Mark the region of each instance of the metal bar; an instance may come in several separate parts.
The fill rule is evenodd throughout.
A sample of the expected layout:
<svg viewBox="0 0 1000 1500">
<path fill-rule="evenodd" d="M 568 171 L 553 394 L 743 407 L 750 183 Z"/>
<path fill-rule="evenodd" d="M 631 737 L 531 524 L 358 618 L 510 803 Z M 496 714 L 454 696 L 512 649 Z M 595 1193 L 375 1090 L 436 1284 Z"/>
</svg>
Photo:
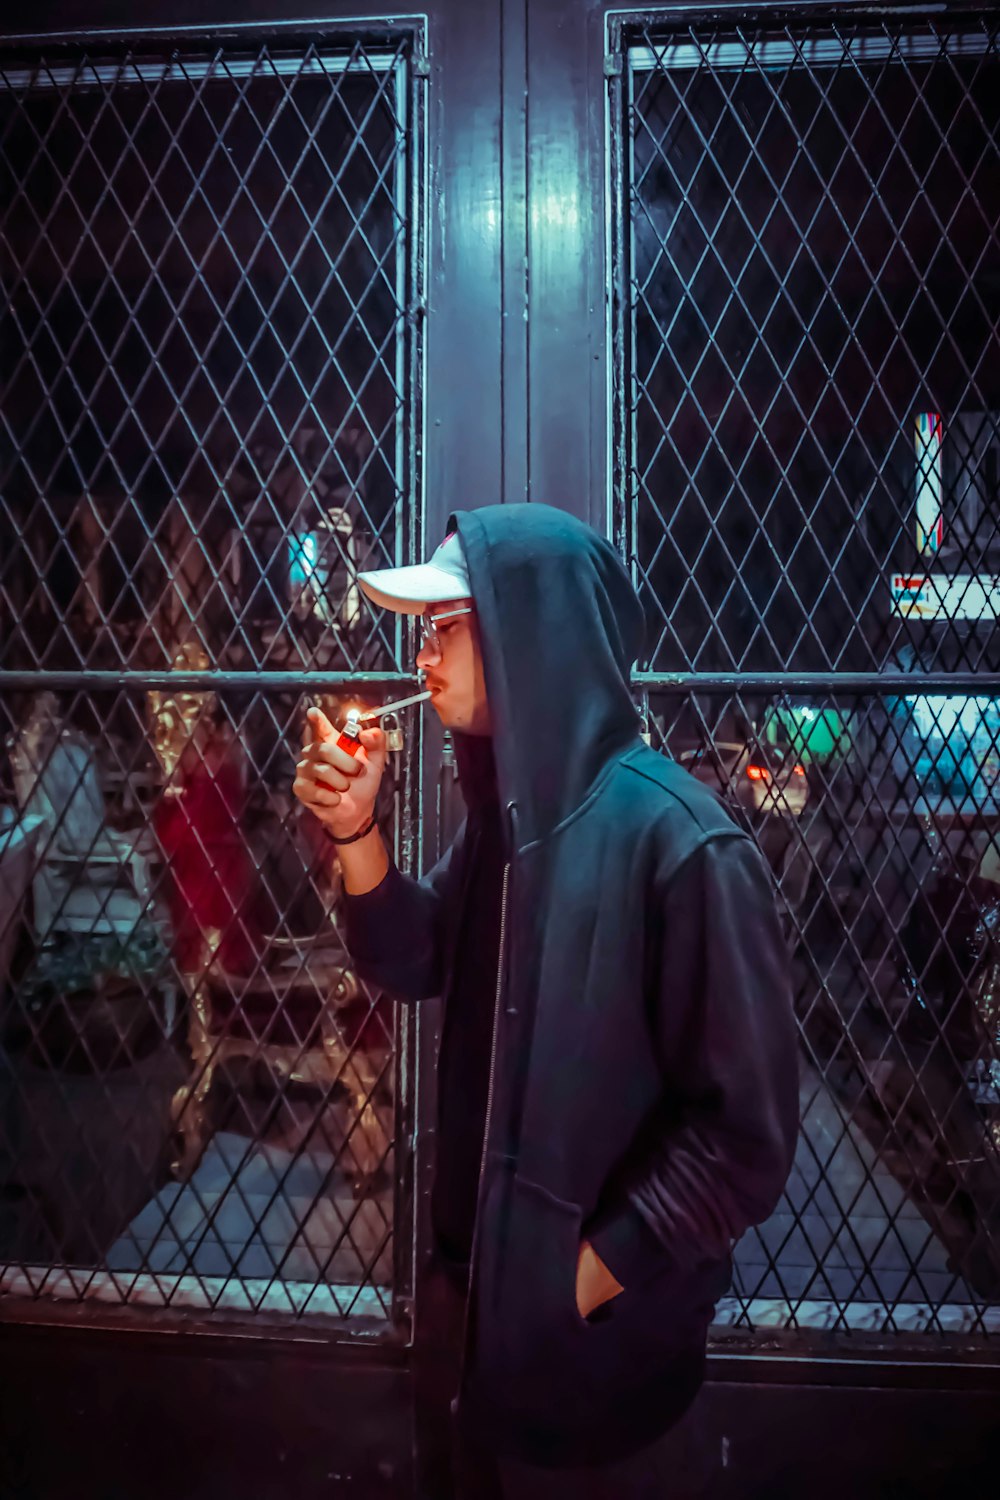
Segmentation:
<svg viewBox="0 0 1000 1500">
<path fill-rule="evenodd" d="M 0 691 L 16 689 L 75 689 L 81 691 L 165 689 L 187 691 L 250 690 L 263 693 L 300 689 L 309 691 L 347 689 L 405 687 L 420 683 L 417 675 L 392 672 L 362 672 L 327 675 L 320 671 L 274 671 L 266 672 L 211 670 L 203 671 L 150 671 L 28 670 L 20 671 L 0 670 Z"/>
<path fill-rule="evenodd" d="M 874 695 L 918 693 L 972 694 L 985 697 L 1000 695 L 1000 673 L 971 671 L 910 673 L 895 672 L 729 673 L 678 673 L 634 672 L 631 678 L 633 686 L 675 695 L 687 693 L 744 693 L 748 692 L 813 694 L 866 693 Z"/>
<path fill-rule="evenodd" d="M 829 1334 L 825 1333 L 812 1342 L 798 1335 L 793 1350 L 790 1344 L 769 1348 L 763 1357 L 757 1348 L 709 1350 L 708 1363 L 713 1381 L 784 1383 L 846 1387 L 862 1382 L 874 1388 L 927 1387 L 929 1374 L 932 1370 L 935 1389 L 992 1389 L 997 1385 L 1000 1365 L 990 1350 L 952 1345 L 937 1348 L 934 1355 L 894 1346 L 892 1353 L 861 1342 L 848 1349 L 831 1352 Z"/>
<path fill-rule="evenodd" d="M 422 397 L 425 351 L 426 154 L 423 147 L 428 78 L 426 32 L 422 26 L 414 35 L 407 68 L 396 73 L 396 120 L 403 123 L 394 187 L 395 208 L 406 227 L 396 258 L 396 303 L 406 310 L 403 329 L 396 343 L 396 389 L 410 391 L 409 420 L 396 419 L 396 466 L 402 490 L 397 495 L 396 548 L 404 547 L 406 562 L 424 555 L 419 534 L 423 508 L 421 456 L 426 447 L 425 416 Z M 405 1006 L 395 1005 L 393 1022 L 396 1075 L 393 1104 L 394 1146 L 392 1202 L 393 1237 L 391 1295 L 392 1323 L 403 1331 L 408 1344 L 413 1342 L 414 1324 L 413 1269 L 416 1246 L 413 1187 L 415 1140 L 418 1129 L 419 1076 L 416 1066 L 416 1019 Z M 417 715 L 411 733 L 413 747 L 403 770 L 404 784 L 396 825 L 396 859 L 401 868 L 415 872 L 420 869 L 420 820 L 417 814 L 422 798 L 423 760 L 420 750 L 422 716 Z M 414 648 L 414 622 L 397 616 L 394 640 L 397 661 Z"/>
<path fill-rule="evenodd" d="M 120 39 L 138 40 L 154 39 L 160 42 L 180 36 L 202 42 L 220 37 L 231 39 L 277 34 L 292 41 L 302 35 L 326 37 L 348 36 L 352 41 L 356 38 L 409 36 L 426 18 L 418 13 L 387 17 L 364 15 L 277 18 L 245 20 L 218 19 L 204 23 L 100 27 L 86 26 L 82 28 L 34 32 L 8 32 L 4 41 L 26 46 L 64 45 L 106 39 L 111 43 Z"/>
<path fill-rule="evenodd" d="M 626 436 L 628 407 L 626 382 L 629 351 L 635 339 L 625 337 L 625 321 L 629 303 L 629 286 L 625 271 L 628 216 L 624 199 L 624 186 L 626 181 L 624 111 L 622 74 L 620 70 L 608 76 L 605 120 L 608 139 L 606 192 L 607 196 L 607 253 L 613 315 L 608 319 L 609 339 L 609 453 L 607 506 L 609 535 L 620 549 L 625 549 L 625 537 L 630 534 L 626 524 L 625 495 L 630 473 L 629 455 L 631 450 Z M 629 570 L 634 584 L 636 580 L 634 561 Z"/>
<path fill-rule="evenodd" d="M 861 65 L 882 64 L 896 60 L 928 62 L 943 56 L 979 57 L 990 49 L 989 38 L 981 34 L 959 34 L 939 38 L 919 37 L 857 36 L 846 41 L 821 37 L 806 38 L 798 48 L 783 40 L 767 39 L 749 47 L 739 42 L 712 43 L 702 48 L 672 41 L 659 46 L 636 46 L 629 51 L 630 65 L 639 73 L 659 69 L 690 69 L 708 66 L 715 72 L 743 70 L 751 61 L 757 68 L 783 70 L 801 61 L 812 69 L 840 66 L 846 49 L 851 60 Z"/>
<path fill-rule="evenodd" d="M 418 675 L 387 672 L 360 672 L 329 676 L 319 671 L 277 671 L 263 672 L 212 670 L 201 672 L 162 671 L 158 672 L 66 670 L 0 670 L 0 690 L 76 689 L 80 691 L 170 689 L 184 691 L 252 690 L 263 693 L 300 689 L 306 691 L 395 687 L 420 684 Z M 903 693 L 968 693 L 983 697 L 1000 696 L 1000 673 L 967 671 L 914 673 L 900 672 L 728 673 L 680 673 L 634 672 L 631 676 L 632 687 L 675 695 L 687 693 L 869 693 L 875 695 Z"/>
<path fill-rule="evenodd" d="M 304 60 L 299 56 L 269 59 L 265 69 L 259 56 L 227 59 L 224 69 L 217 59 L 183 61 L 183 67 L 175 59 L 142 64 L 131 59 L 122 63 L 53 67 L 44 70 L 27 68 L 8 70 L 5 75 L 5 85 L 12 90 L 81 89 L 139 82 L 190 84 L 192 80 L 286 76 L 298 78 L 312 76 L 337 76 L 351 71 L 385 73 L 396 67 L 395 54 L 368 53 L 364 65 L 342 54 L 328 58 L 316 57 Z"/>
</svg>

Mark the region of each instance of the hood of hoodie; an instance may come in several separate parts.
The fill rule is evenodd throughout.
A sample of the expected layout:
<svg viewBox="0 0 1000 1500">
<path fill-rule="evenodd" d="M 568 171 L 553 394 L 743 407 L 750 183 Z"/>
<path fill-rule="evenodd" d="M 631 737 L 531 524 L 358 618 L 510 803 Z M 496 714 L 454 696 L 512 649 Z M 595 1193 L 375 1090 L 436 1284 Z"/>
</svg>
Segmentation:
<svg viewBox="0 0 1000 1500">
<path fill-rule="evenodd" d="M 463 546 L 482 640 L 485 682 L 493 721 L 493 739 L 455 735 L 457 764 L 463 791 L 481 788 L 494 770 L 501 804 L 516 803 L 517 846 L 522 848 L 552 832 L 582 805 L 607 763 L 638 739 L 640 723 L 629 685 L 630 671 L 639 654 L 644 634 L 643 611 L 624 567 L 612 544 L 570 514 L 539 502 L 487 506 L 450 516 L 447 531 L 457 530 Z"/>
</svg>

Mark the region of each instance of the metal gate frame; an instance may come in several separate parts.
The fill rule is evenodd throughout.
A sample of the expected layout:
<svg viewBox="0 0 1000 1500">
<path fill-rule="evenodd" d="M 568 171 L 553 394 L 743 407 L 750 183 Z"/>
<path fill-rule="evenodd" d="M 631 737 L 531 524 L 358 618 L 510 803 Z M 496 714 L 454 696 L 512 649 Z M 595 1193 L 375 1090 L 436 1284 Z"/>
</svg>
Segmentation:
<svg viewBox="0 0 1000 1500">
<path fill-rule="evenodd" d="M 303 20 L 242 21 L 58 31 L 9 35 L 0 43 L 0 58 L 63 57 L 69 66 L 102 46 L 134 48 L 165 58 L 174 44 L 249 46 L 268 40 L 302 50 L 315 43 L 397 49 L 404 60 L 400 76 L 407 113 L 406 187 L 408 228 L 405 273 L 407 296 L 403 360 L 407 408 L 400 420 L 407 438 L 400 457 L 404 528 L 396 540 L 404 563 L 422 556 L 425 524 L 423 451 L 425 446 L 427 174 L 426 134 L 428 65 L 426 16 L 388 17 L 377 11 L 368 17 Z M 397 1081 L 394 1100 L 393 1271 L 390 1320 L 384 1330 L 352 1328 L 351 1319 L 328 1323 L 323 1342 L 394 1346 L 412 1342 L 417 1200 L 418 1081 L 429 1042 L 426 1023 L 421 1036 L 414 1011 L 396 1005 L 394 1051 Z M 0 670 L 0 692 L 19 690 L 243 691 L 253 693 L 255 701 L 280 693 L 317 691 L 317 675 L 309 671 L 124 671 Z M 436 793 L 425 777 L 426 733 L 416 733 L 404 764 L 396 837 L 398 862 L 404 870 L 419 870 L 429 838 L 433 846 Z M 413 671 L 356 671 L 321 679 L 324 690 L 403 692 L 417 681 Z M 150 1325 L 140 1300 L 136 1305 L 113 1307 L 84 1304 L 73 1309 L 73 1322 L 118 1327 Z M 5 1299 L 4 1320 L 57 1324 L 68 1316 L 59 1307 L 13 1296 Z M 156 1325 L 220 1331 L 210 1315 L 157 1311 Z M 257 1314 L 249 1320 L 256 1337 L 282 1339 L 294 1330 L 294 1323 Z M 403 656 L 414 655 L 415 644 L 405 630 L 400 637 Z M 431 821 L 420 818 L 421 804 L 427 805 Z"/>
<path fill-rule="evenodd" d="M 609 406 L 608 530 L 637 582 L 635 545 L 638 498 L 634 485 L 637 443 L 633 399 L 632 351 L 635 346 L 635 305 L 632 295 L 628 50 L 633 40 L 650 32 L 655 44 L 661 36 L 746 26 L 748 31 L 784 24 L 807 38 L 810 25 L 865 23 L 885 27 L 928 18 L 927 12 L 906 6 L 828 5 L 805 2 L 797 4 L 688 5 L 611 11 L 606 17 L 604 72 L 607 83 L 606 104 Z M 742 1358 L 775 1355 L 773 1379 L 780 1380 L 779 1368 L 815 1363 L 817 1357 L 847 1361 L 836 1378 L 850 1381 L 849 1367 L 858 1361 L 873 1370 L 888 1361 L 893 1384 L 906 1366 L 960 1363 L 971 1368 L 1000 1369 L 998 1341 L 948 1335 L 943 1332 L 931 1342 L 927 1333 L 851 1333 L 838 1317 L 836 1327 L 819 1335 L 804 1328 L 781 1330 L 747 1327 L 741 1320 L 734 1329 L 715 1328 L 710 1346 L 717 1368 L 737 1371 Z M 647 713 L 651 694 L 669 710 L 702 697 L 715 704 L 756 694 L 772 699 L 795 694 L 835 699 L 862 695 L 880 700 L 913 690 L 914 676 L 898 671 L 637 671 L 632 682 Z M 922 692 L 1000 694 L 1000 671 L 923 672 L 919 678 Z M 975 18 L 994 7 L 942 6 L 939 21 L 947 29 L 955 12 Z"/>
</svg>

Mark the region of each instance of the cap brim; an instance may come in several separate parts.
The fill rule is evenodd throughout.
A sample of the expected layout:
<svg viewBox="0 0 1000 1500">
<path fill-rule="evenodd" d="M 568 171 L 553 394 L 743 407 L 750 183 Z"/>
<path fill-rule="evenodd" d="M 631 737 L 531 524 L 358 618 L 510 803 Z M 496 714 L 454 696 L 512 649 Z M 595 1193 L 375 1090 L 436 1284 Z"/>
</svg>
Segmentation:
<svg viewBox="0 0 1000 1500">
<path fill-rule="evenodd" d="M 358 583 L 368 598 L 377 605 L 398 613 L 421 614 L 427 604 L 453 600 L 465 596 L 455 576 L 429 563 L 366 572 L 357 574 Z"/>
</svg>

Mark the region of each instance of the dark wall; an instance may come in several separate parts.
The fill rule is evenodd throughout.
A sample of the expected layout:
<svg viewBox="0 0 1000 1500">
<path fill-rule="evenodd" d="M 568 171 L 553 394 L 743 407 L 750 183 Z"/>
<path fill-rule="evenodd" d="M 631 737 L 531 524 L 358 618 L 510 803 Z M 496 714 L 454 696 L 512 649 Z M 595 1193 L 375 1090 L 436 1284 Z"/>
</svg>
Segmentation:
<svg viewBox="0 0 1000 1500">
<path fill-rule="evenodd" d="M 362 1500 L 399 1500 L 413 1494 L 411 1385 L 403 1362 L 379 1363 L 365 1351 L 297 1347 L 293 1344 L 101 1333 L 95 1331 L 6 1328 L 0 1335 L 0 1496 L 14 1500 L 218 1500 L 241 1491 L 257 1500 L 312 1500 L 340 1494 Z M 987 1373 L 926 1371 L 859 1366 L 853 1374 L 837 1368 L 753 1365 L 736 1370 L 730 1360 L 704 1388 L 692 1427 L 692 1465 L 708 1482 L 705 1500 L 935 1500 L 957 1493 L 976 1494 L 988 1481 L 994 1457 L 999 1393 Z"/>
<path fill-rule="evenodd" d="M 412 1491 L 409 1378 L 403 1361 L 378 1362 L 366 1351 L 242 1341 L 103 1334 L 68 1328 L 56 1331 L 6 1328 L 0 1334 L 0 1494 L 7 1500 L 55 1500 L 63 1495 L 108 1500 L 181 1496 L 186 1500 L 234 1495 L 237 1487 L 256 1500 L 351 1495 L 370 1500 L 393 1500 Z"/>
</svg>

